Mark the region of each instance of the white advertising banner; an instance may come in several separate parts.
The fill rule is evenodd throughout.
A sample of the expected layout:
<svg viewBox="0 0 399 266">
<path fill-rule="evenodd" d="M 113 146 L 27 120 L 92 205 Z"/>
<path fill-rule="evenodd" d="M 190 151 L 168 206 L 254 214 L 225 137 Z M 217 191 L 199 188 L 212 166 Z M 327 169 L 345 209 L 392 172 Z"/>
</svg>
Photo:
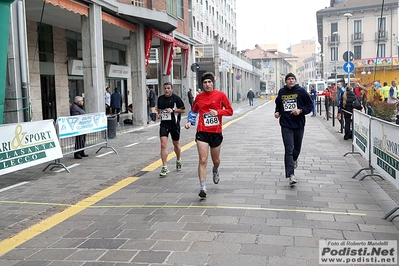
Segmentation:
<svg viewBox="0 0 399 266">
<path fill-rule="evenodd" d="M 372 147 L 371 158 L 371 165 L 387 180 L 394 184 L 397 189 L 399 189 L 399 125 L 388 123 L 380 119 L 372 118 L 371 121 L 371 138 L 372 142 L 371 149 Z"/>
<path fill-rule="evenodd" d="M 62 158 L 62 153 L 61 149 L 53 122 L 53 120 L 42 120 L 42 121 L 8 124 L 1 125 L 0 128 L 2 133 L 0 138 L 1 142 L 0 153 L 0 175 L 6 174 L 12 172 L 57 159 Z"/>
<path fill-rule="evenodd" d="M 59 139 L 63 138 L 75 136 L 100 131 L 107 130 L 107 118 L 105 112 L 101 113 L 86 114 L 82 115 L 65 117 L 58 117 L 57 119 L 59 134 Z"/>
<path fill-rule="evenodd" d="M 369 159 L 369 155 L 370 125 L 370 121 L 371 117 L 368 115 L 364 113 L 354 109 L 353 116 L 354 131 L 353 138 L 353 145 L 356 150 L 368 161 Z"/>
</svg>

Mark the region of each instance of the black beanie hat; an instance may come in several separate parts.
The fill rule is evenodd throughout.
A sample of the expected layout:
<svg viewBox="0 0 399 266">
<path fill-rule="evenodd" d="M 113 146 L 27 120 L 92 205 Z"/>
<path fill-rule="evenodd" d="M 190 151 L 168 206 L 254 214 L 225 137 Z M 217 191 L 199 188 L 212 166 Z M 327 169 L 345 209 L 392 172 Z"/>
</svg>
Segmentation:
<svg viewBox="0 0 399 266">
<path fill-rule="evenodd" d="M 207 73 L 201 77 L 201 82 L 203 83 L 204 80 L 209 79 L 214 83 L 215 83 L 215 79 L 213 74 L 209 73 Z"/>
<path fill-rule="evenodd" d="M 296 81 L 296 77 L 293 73 L 289 73 L 285 76 L 285 80 L 286 82 L 288 78 L 291 77 L 293 77 Z"/>
</svg>

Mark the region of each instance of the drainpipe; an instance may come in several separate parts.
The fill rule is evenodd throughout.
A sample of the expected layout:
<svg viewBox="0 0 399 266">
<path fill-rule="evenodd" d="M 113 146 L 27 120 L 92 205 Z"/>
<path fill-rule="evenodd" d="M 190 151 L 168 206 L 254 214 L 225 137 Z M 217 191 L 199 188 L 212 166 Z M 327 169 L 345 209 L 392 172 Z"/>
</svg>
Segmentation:
<svg viewBox="0 0 399 266">
<path fill-rule="evenodd" d="M 0 85 L 0 124 L 3 124 L 4 111 L 5 93 L 6 79 L 7 59 L 8 47 L 10 20 L 10 4 L 15 0 L 0 0 L 0 78 L 3 82 Z"/>
<path fill-rule="evenodd" d="M 21 93 L 23 104 L 23 113 L 25 122 L 30 122 L 30 113 L 29 96 L 30 98 L 28 87 L 28 82 L 27 59 L 27 55 L 26 50 L 27 44 L 25 28 L 26 29 L 25 23 L 24 8 L 24 4 L 23 0 L 18 0 L 17 5 L 17 11 L 18 23 L 17 21 L 18 29 L 18 37 L 19 41 L 18 42 L 19 46 L 20 60 L 21 82 Z"/>
</svg>

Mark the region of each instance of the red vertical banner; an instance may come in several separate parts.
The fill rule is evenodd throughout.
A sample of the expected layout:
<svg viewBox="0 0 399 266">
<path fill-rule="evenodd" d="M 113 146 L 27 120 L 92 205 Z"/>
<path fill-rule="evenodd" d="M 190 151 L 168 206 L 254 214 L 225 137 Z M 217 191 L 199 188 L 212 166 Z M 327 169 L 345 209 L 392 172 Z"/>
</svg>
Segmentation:
<svg viewBox="0 0 399 266">
<path fill-rule="evenodd" d="M 150 53 L 152 45 L 152 41 L 153 33 L 151 28 L 146 28 L 145 31 L 144 35 L 145 41 L 145 61 L 146 71 L 149 64 Z"/>
<path fill-rule="evenodd" d="M 163 50 L 163 59 L 164 63 L 163 66 L 164 71 L 163 74 L 166 75 L 170 75 L 173 62 L 174 48 L 174 42 L 168 42 L 164 41 Z"/>
</svg>

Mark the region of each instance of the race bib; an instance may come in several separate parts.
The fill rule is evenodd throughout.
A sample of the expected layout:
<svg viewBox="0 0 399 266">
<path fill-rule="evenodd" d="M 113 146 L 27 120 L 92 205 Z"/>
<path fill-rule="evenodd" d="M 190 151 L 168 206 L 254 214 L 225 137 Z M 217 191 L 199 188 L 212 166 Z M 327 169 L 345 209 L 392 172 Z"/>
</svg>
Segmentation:
<svg viewBox="0 0 399 266">
<path fill-rule="evenodd" d="M 285 112 L 289 112 L 295 109 L 297 109 L 297 103 L 296 99 L 286 99 L 288 100 L 284 100 L 283 103 L 284 110 Z"/>
<path fill-rule="evenodd" d="M 219 125 L 219 120 L 217 116 L 212 116 L 208 113 L 206 114 L 204 114 L 204 125 L 207 126 L 214 126 Z"/>
<path fill-rule="evenodd" d="M 172 120 L 172 113 L 168 113 L 167 110 L 162 110 L 161 115 L 161 120 L 164 121 Z"/>
</svg>

